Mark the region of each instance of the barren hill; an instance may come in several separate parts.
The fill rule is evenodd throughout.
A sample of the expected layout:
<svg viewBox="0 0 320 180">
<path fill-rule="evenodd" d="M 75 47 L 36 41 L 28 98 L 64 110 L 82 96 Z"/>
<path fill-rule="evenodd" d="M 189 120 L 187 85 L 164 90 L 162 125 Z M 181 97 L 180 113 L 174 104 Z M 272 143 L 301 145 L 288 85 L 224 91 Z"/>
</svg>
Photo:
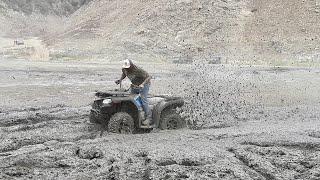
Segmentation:
<svg viewBox="0 0 320 180">
<path fill-rule="evenodd" d="M 269 1 L 257 0 L 218 0 L 214 1 L 204 0 L 146 0 L 142 1 L 128 0 L 123 1 L 109 0 L 91 0 L 47 1 L 40 0 L 26 1 L 16 1 L 1 0 L 0 9 L 4 6 L 14 12 L 5 21 L 11 29 L 6 33 L 12 36 L 17 34 L 41 36 L 49 46 L 52 57 L 62 57 L 69 56 L 75 58 L 95 58 L 111 60 L 117 60 L 127 56 L 141 60 L 150 61 L 170 61 L 186 63 L 193 61 L 205 60 L 210 63 L 229 63 L 279 65 L 312 65 L 319 64 L 320 58 L 319 48 L 320 20 L 320 5 L 319 0 L 302 1 L 296 0 Z M 35 12 L 40 12 L 41 16 L 35 15 Z"/>
<path fill-rule="evenodd" d="M 246 23 L 244 27 L 243 42 L 251 51 L 247 53 L 250 54 L 256 59 L 276 61 L 275 64 L 287 64 L 304 63 L 311 64 L 320 62 L 320 48 L 319 44 L 320 40 L 320 1 L 318 0 L 303 1 L 297 0 L 280 0 L 282 1 L 272 0 L 267 1 L 259 0 L 252 0 L 248 2 L 247 8 L 251 10 L 250 15 L 245 19 Z"/>
<path fill-rule="evenodd" d="M 46 15 L 53 15 L 66 16 L 71 14 L 77 10 L 82 6 L 88 3 L 91 0 L 38 0 L 1 0 L 0 8 L 5 9 L 9 9 L 13 10 L 17 12 L 21 12 L 27 15 L 30 15 L 34 13 Z"/>
<path fill-rule="evenodd" d="M 198 1 L 182 0 L 176 1 L 172 0 L 160 1 L 135 1 L 131 0 L 123 1 L 108 1 L 96 0 L 85 6 L 71 16 L 68 22 L 69 29 L 49 43 L 55 45 L 55 48 L 62 48 L 67 46 L 70 51 L 77 51 L 77 49 L 85 49 L 89 52 L 102 53 L 104 57 L 115 58 L 128 55 L 141 59 L 188 61 L 201 58 L 209 59 L 218 58 L 223 54 L 227 54 L 230 44 L 238 41 L 237 30 L 242 27 L 241 12 L 245 5 L 242 1 Z"/>
<path fill-rule="evenodd" d="M 196 60 L 207 60 L 212 63 L 229 62 L 268 64 L 277 64 L 275 65 L 319 62 L 319 57 L 320 8 L 318 1 L 301 1 L 297 0 L 283 1 L 222 0 L 218 1 L 177 0 L 155 1 L 109 1 L 95 0 L 72 15 L 69 20 L 67 30 L 52 42 L 56 48 L 63 48 L 67 44 L 69 52 L 76 52 L 80 49 L 84 49 L 88 52 L 101 53 L 105 57 L 114 58 L 128 55 L 141 59 L 162 59 L 182 62 Z"/>
<path fill-rule="evenodd" d="M 88 3 L 90 0 L 28 0 L 0 0 L 0 21 L 1 25 L 0 29 L 4 36 L 15 37 L 13 38 L 28 36 L 44 36 L 48 34 L 53 32 L 57 33 L 59 29 L 63 29 L 63 22 L 65 18 L 73 13 L 77 10 L 82 6 Z"/>
</svg>

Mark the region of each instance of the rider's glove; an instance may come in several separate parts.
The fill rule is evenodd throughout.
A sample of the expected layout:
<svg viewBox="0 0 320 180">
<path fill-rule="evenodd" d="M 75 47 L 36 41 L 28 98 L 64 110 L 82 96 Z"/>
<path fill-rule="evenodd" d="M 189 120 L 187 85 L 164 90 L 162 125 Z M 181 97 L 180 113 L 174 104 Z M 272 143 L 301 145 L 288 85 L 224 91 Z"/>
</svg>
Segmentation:
<svg viewBox="0 0 320 180">
<path fill-rule="evenodd" d="M 117 85 L 121 83 L 121 80 L 116 80 L 115 82 Z"/>
</svg>

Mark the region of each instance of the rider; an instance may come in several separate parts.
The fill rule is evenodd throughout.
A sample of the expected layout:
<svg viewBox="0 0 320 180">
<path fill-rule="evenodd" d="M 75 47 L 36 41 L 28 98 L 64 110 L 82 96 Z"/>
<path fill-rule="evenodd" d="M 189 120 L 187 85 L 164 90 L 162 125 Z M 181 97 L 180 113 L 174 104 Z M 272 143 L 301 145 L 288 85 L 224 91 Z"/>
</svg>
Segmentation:
<svg viewBox="0 0 320 180">
<path fill-rule="evenodd" d="M 145 125 L 150 125 L 152 121 L 152 115 L 151 111 L 149 107 L 148 99 L 147 98 L 151 82 L 150 83 L 151 77 L 146 71 L 139 67 L 134 64 L 133 64 L 132 60 L 126 59 L 122 67 L 122 75 L 120 79 L 115 81 L 116 84 L 120 84 L 122 80 L 126 78 L 127 77 L 129 78 L 132 84 L 131 85 L 131 92 L 132 94 L 136 94 L 140 93 L 142 101 L 142 106 L 144 111 L 146 115 L 146 120 L 142 122 Z"/>
</svg>

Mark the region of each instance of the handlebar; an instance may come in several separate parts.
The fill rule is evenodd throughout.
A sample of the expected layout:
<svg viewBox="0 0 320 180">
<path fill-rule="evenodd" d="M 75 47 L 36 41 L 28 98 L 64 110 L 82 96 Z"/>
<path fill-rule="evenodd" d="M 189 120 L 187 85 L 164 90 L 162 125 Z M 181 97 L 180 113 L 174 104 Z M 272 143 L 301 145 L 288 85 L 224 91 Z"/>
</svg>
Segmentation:
<svg viewBox="0 0 320 180">
<path fill-rule="evenodd" d="M 119 83 L 120 89 L 118 90 L 122 91 L 127 92 L 130 90 L 133 92 L 136 92 L 138 94 L 142 91 L 142 87 L 134 85 L 135 84 L 131 84 L 129 88 L 127 89 L 122 89 L 122 83 L 121 82 Z"/>
</svg>

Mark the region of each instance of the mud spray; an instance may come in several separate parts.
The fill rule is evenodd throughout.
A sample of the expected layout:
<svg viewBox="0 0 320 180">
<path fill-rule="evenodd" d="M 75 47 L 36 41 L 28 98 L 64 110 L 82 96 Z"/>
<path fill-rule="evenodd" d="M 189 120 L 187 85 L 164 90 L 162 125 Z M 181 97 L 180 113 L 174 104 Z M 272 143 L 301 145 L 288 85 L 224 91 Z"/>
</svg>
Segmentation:
<svg viewBox="0 0 320 180">
<path fill-rule="evenodd" d="M 173 94 L 178 94 L 184 97 L 186 103 L 184 107 L 180 110 L 182 114 L 188 121 L 189 128 L 193 129 L 214 128 L 230 126 L 240 121 L 245 121 L 250 118 L 259 118 L 259 113 L 261 106 L 259 92 L 255 83 L 254 74 L 247 73 L 240 68 L 226 65 L 226 66 L 208 64 L 207 62 L 192 63 L 187 69 L 182 70 L 178 73 L 171 76 L 180 76 L 177 86 L 169 86 L 168 89 Z"/>
</svg>

